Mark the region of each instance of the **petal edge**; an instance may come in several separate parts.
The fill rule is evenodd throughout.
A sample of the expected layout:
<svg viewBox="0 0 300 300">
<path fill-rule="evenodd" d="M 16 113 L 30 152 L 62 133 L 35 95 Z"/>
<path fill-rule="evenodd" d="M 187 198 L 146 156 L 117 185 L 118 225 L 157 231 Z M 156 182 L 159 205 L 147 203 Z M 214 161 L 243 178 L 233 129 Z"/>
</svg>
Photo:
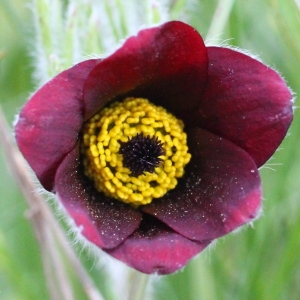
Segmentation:
<svg viewBox="0 0 300 300">
<path fill-rule="evenodd" d="M 265 163 L 273 154 L 285 136 L 293 117 L 292 100 L 292 95 L 286 84 L 279 74 L 272 69 L 251 57 L 237 51 L 228 48 L 214 47 L 208 47 L 209 65 L 207 86 L 200 103 L 197 115 L 199 120 L 198 125 L 202 128 L 227 139 L 239 146 L 249 153 L 259 167 Z"/>
</svg>

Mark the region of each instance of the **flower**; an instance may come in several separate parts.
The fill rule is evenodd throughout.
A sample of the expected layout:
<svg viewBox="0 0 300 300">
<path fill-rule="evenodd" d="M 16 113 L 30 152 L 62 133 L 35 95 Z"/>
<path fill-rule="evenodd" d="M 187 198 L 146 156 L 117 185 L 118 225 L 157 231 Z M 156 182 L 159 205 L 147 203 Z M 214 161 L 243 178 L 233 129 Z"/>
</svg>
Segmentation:
<svg viewBox="0 0 300 300">
<path fill-rule="evenodd" d="M 261 185 L 258 170 L 273 154 L 283 139 L 292 120 L 292 95 L 282 78 L 272 69 L 249 56 L 234 50 L 222 47 L 206 47 L 195 29 L 179 21 L 172 21 L 156 27 L 140 31 L 137 36 L 129 37 L 118 50 L 106 58 L 84 61 L 59 74 L 39 89 L 29 100 L 22 109 L 15 127 L 16 138 L 18 146 L 45 189 L 56 194 L 68 213 L 87 239 L 112 256 L 143 273 L 167 274 L 178 270 L 213 241 L 257 217 L 261 206 Z M 182 140 L 187 137 L 188 150 L 184 143 L 177 147 L 186 149 L 186 165 L 173 179 L 175 183 L 160 197 L 155 194 L 149 204 L 138 203 L 126 204 L 103 186 L 112 186 L 103 179 L 97 188 L 91 177 L 98 176 L 93 161 L 99 164 L 101 152 L 95 145 L 86 145 L 82 136 L 89 135 L 100 118 L 118 130 L 124 120 L 113 121 L 103 111 L 104 106 L 113 113 L 124 108 L 123 103 L 118 109 L 113 106 L 128 98 L 134 101 L 152 101 L 151 108 L 156 111 L 160 105 L 173 117 Z M 121 154 L 114 147 L 105 154 L 118 157 L 128 155 L 122 178 L 136 172 L 136 176 L 149 176 L 158 170 L 162 173 L 167 154 L 174 148 L 162 149 L 163 141 L 157 138 L 157 133 L 148 135 L 134 128 L 133 133 L 117 144 L 122 147 Z M 145 163 L 141 170 L 134 166 L 139 163 L 131 160 L 130 155 L 135 144 L 137 149 L 148 148 L 154 153 Z M 135 150 L 136 158 L 142 156 L 142 150 Z M 102 139 L 98 136 L 86 140 Z M 145 121 L 138 119 L 139 126 Z M 163 133 L 171 131 L 165 127 Z M 82 158 L 85 151 L 90 154 Z M 94 154 L 96 159 L 88 160 Z M 148 167 L 155 162 L 155 168 Z"/>
</svg>

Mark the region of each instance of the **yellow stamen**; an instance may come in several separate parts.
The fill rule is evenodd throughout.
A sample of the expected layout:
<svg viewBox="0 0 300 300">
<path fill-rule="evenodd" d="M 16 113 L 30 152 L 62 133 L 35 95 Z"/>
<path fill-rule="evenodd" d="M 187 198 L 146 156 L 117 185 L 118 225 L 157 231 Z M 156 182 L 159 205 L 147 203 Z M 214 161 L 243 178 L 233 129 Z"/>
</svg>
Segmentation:
<svg viewBox="0 0 300 300">
<path fill-rule="evenodd" d="M 85 175 L 93 181 L 96 189 L 102 192 L 108 196 L 137 207 L 151 202 L 153 198 L 159 198 L 163 196 L 170 190 L 176 187 L 177 183 L 177 178 L 183 177 L 185 165 L 190 161 L 191 156 L 188 152 L 187 141 L 187 136 L 183 131 L 184 123 L 161 107 L 153 105 L 147 99 L 139 98 L 127 98 L 123 101 L 114 103 L 110 106 L 103 109 L 86 122 L 83 128 L 83 140 L 81 150 L 83 161 Z M 119 153 L 120 146 L 133 138 L 138 134 L 157 138 L 164 148 L 164 155 L 159 157 L 163 161 L 152 173 L 146 172 L 136 177 L 132 176 L 131 171 L 123 165 L 123 155 Z"/>
</svg>

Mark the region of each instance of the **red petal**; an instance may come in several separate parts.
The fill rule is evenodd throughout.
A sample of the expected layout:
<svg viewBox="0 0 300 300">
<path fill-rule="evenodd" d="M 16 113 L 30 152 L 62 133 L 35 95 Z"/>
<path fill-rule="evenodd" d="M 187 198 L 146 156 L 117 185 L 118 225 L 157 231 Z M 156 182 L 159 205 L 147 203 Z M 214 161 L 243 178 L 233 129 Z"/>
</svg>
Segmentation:
<svg viewBox="0 0 300 300">
<path fill-rule="evenodd" d="M 83 103 L 82 99 L 83 93 L 83 86 L 87 76 L 90 71 L 99 60 L 87 60 L 59 74 L 37 91 L 27 103 L 22 110 L 15 128 L 17 142 L 20 149 L 26 159 L 36 174 L 45 189 L 51 191 L 53 188 L 55 173 L 60 163 L 67 153 L 73 149 L 77 142 L 78 135 L 83 121 Z"/>
<path fill-rule="evenodd" d="M 141 213 L 127 205 L 109 198 L 103 194 L 98 192 L 93 188 L 92 183 L 85 178 L 79 166 L 78 159 L 79 155 L 77 147 L 69 154 L 68 154 L 58 168 L 55 179 L 55 183 L 57 190 L 57 194 L 63 205 L 78 227 L 82 229 L 81 234 L 93 243 L 102 248 L 112 248 L 118 245 L 138 228 L 141 220 Z"/>
<path fill-rule="evenodd" d="M 86 104 L 86 112 L 85 119 L 89 118 L 104 106 L 108 101 L 125 94 L 132 96 L 139 96 L 144 97 L 180 115 L 183 110 L 190 110 L 196 108 L 199 97 L 203 90 L 206 81 L 207 67 L 208 62 L 206 49 L 202 39 L 195 29 L 181 22 L 174 21 L 166 23 L 161 26 L 140 31 L 137 36 L 130 37 L 119 50 L 99 63 L 90 74 L 85 86 L 84 93 L 84 97 Z"/>
<path fill-rule="evenodd" d="M 292 120 L 292 95 L 282 78 L 272 69 L 248 56 L 230 49 L 214 47 L 208 47 L 209 63 L 208 80 L 206 90 L 201 98 L 198 116 L 199 120 L 198 125 L 203 128 L 227 139 L 246 150 L 252 156 L 258 167 L 265 163 L 275 151 L 283 139 Z"/>
<path fill-rule="evenodd" d="M 168 225 L 173 229 L 188 238 L 199 241 L 215 239 L 233 230 L 256 217 L 260 208 L 261 189 L 259 175 L 255 164 L 251 157 L 243 150 L 232 143 L 222 138 L 200 129 L 196 129 L 189 134 L 190 142 L 190 148 L 192 155 L 192 159 L 186 171 L 184 178 L 178 183 L 177 187 L 160 199 L 154 201 L 149 205 L 142 208 L 143 211 L 152 215 Z"/>
<path fill-rule="evenodd" d="M 167 227 L 156 220 L 152 221 L 150 217 L 144 216 L 144 220 L 139 229 L 122 244 L 116 248 L 107 251 L 109 254 L 122 261 L 128 265 L 144 273 L 151 274 L 155 273 L 160 274 L 168 274 L 174 272 L 187 264 L 189 260 L 204 249 L 211 241 L 193 242 L 174 232 Z"/>
</svg>

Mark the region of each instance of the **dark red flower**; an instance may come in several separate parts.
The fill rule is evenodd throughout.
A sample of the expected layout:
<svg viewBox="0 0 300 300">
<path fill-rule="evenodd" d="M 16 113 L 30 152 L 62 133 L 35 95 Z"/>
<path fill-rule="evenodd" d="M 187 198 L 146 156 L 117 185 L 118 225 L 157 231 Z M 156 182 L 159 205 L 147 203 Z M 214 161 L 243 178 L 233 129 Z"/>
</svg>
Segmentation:
<svg viewBox="0 0 300 300">
<path fill-rule="evenodd" d="M 187 264 L 190 259 L 200 252 L 215 239 L 254 219 L 259 214 L 261 203 L 261 186 L 258 170 L 272 155 L 283 139 L 292 120 L 292 95 L 282 78 L 272 69 L 251 57 L 231 49 L 220 47 L 206 47 L 200 35 L 192 27 L 177 21 L 140 31 L 137 36 L 129 37 L 121 48 L 107 58 L 84 61 L 61 73 L 38 90 L 25 105 L 21 112 L 15 128 L 18 146 L 46 190 L 55 193 L 84 236 L 106 252 L 141 272 L 167 274 L 175 271 Z M 174 189 L 150 204 L 136 208 L 111 198 L 96 190 L 82 170 L 80 155 L 80 135 L 84 122 L 88 120 L 106 105 L 117 99 L 122 99 L 129 96 L 146 98 L 163 107 L 184 121 L 192 159 L 185 169 L 185 174 Z"/>
</svg>

